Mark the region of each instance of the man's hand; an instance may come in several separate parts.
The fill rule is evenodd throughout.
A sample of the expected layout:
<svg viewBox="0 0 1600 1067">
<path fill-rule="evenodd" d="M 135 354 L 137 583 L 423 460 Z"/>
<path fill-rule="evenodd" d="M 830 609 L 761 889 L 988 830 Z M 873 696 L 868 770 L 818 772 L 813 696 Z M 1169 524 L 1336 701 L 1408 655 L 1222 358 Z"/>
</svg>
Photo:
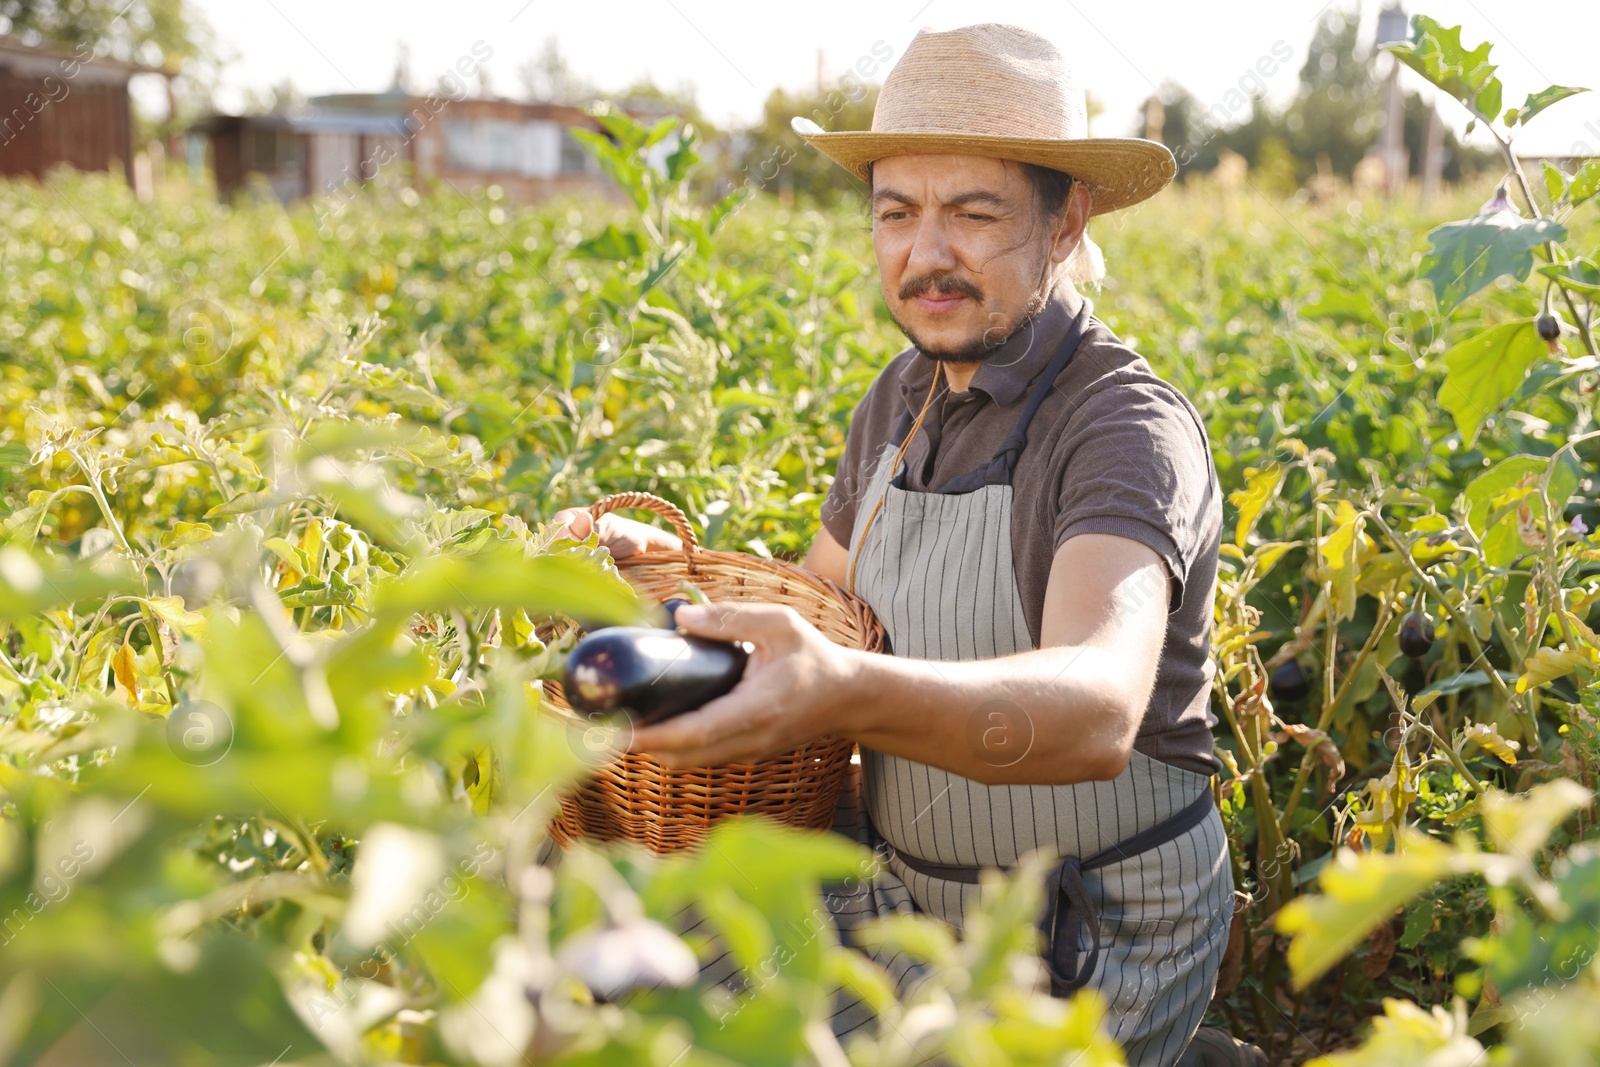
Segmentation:
<svg viewBox="0 0 1600 1067">
<path fill-rule="evenodd" d="M 730 641 L 747 641 L 755 646 L 740 682 L 731 692 L 695 711 L 635 731 L 629 749 L 646 753 L 673 769 L 732 763 L 752 763 L 786 753 L 820 736 L 838 732 L 834 726 L 838 712 L 852 700 L 853 682 L 866 654 L 839 647 L 787 606 L 760 603 L 742 604 L 718 603 L 707 606 L 692 605 L 679 608 L 675 619 L 690 634 Z"/>
<path fill-rule="evenodd" d="M 646 551 L 682 551 L 682 544 L 679 538 L 671 533 L 648 524 L 609 513 L 598 519 L 599 545 L 610 550 L 612 556 L 618 559 Z M 587 508 L 567 508 L 556 513 L 553 520 L 562 526 L 557 535 L 583 541 L 596 529 L 596 522 Z"/>
</svg>

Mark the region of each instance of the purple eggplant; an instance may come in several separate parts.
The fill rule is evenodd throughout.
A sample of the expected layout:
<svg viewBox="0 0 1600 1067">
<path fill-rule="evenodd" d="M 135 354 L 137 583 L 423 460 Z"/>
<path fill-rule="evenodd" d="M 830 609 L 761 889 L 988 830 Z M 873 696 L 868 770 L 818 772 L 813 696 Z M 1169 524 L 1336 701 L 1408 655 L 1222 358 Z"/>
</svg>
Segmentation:
<svg viewBox="0 0 1600 1067">
<path fill-rule="evenodd" d="M 748 656 L 742 645 L 647 627 L 610 627 L 591 632 L 569 652 L 563 686 L 569 704 L 580 713 L 626 712 L 636 723 L 648 725 L 698 708 L 730 691 L 741 679 Z"/>
</svg>

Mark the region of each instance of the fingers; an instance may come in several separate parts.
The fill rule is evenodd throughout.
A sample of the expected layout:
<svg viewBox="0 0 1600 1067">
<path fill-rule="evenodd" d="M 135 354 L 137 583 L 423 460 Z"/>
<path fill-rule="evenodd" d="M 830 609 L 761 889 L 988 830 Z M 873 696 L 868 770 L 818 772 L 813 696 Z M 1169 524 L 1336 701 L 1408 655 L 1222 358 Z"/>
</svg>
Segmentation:
<svg viewBox="0 0 1600 1067">
<path fill-rule="evenodd" d="M 638 728 L 630 739 L 628 750 L 645 753 L 671 769 L 711 766 L 728 763 L 753 763 L 770 755 L 764 748 L 764 731 L 741 730 L 751 720 L 750 698 L 735 691 L 706 705 L 700 709 L 657 724 Z"/>
<path fill-rule="evenodd" d="M 574 507 L 558 511 L 553 517 L 553 521 L 560 524 L 561 528 L 558 532 L 558 536 L 565 536 L 574 540 L 585 540 L 593 530 L 594 522 L 592 515 L 587 509 Z"/>
<path fill-rule="evenodd" d="M 688 605 L 679 609 L 675 616 L 676 624 L 691 634 L 730 641 L 748 640 L 758 645 L 776 643 L 797 632 L 803 623 L 796 612 L 788 606 L 764 603 L 743 604 L 726 602 L 718 602 L 708 605 Z"/>
</svg>

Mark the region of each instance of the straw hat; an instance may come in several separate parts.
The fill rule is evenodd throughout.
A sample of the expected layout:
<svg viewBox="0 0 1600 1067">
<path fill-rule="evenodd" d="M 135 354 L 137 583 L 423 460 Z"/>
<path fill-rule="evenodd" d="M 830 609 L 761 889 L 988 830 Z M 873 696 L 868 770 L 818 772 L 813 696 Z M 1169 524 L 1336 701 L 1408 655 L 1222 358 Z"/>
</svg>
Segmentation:
<svg viewBox="0 0 1600 1067">
<path fill-rule="evenodd" d="M 947 32 L 920 31 L 886 78 L 876 103 L 871 131 L 826 132 L 808 119 L 796 117 L 790 125 L 801 137 L 864 181 L 869 163 L 883 157 L 907 154 L 966 154 L 1029 162 L 1062 171 L 1090 186 L 1096 216 L 1146 199 L 1167 185 L 1177 171 L 1173 155 L 1163 144 L 1141 138 L 1088 138 L 1085 98 L 1061 52 L 1049 40 L 1019 27 L 992 23 L 967 26 Z"/>
</svg>

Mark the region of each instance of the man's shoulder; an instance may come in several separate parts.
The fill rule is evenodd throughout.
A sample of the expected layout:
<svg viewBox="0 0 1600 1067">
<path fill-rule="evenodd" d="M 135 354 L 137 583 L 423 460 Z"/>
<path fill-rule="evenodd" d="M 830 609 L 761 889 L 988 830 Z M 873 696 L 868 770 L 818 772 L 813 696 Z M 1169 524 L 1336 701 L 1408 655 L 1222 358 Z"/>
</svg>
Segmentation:
<svg viewBox="0 0 1600 1067">
<path fill-rule="evenodd" d="M 1150 421 L 1171 421 L 1193 430 L 1199 444 L 1208 444 L 1204 420 L 1191 400 L 1175 385 L 1160 375 L 1143 356 L 1096 319 L 1085 335 L 1073 363 L 1078 364 L 1063 416 L 1066 423 L 1099 422 L 1106 419 Z"/>
</svg>

